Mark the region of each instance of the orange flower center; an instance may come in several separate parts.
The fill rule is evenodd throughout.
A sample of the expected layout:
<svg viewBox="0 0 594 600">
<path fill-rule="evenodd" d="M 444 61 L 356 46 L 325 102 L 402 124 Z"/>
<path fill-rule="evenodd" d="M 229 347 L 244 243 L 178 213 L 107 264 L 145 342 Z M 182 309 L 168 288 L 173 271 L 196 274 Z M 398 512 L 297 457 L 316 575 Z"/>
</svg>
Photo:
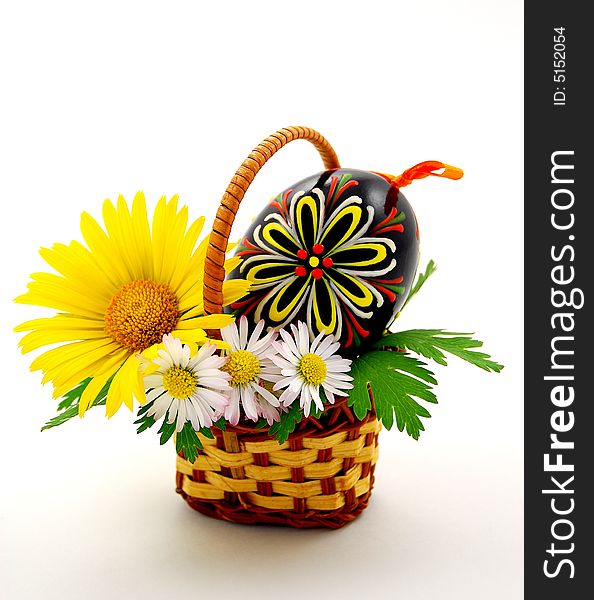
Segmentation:
<svg viewBox="0 0 594 600">
<path fill-rule="evenodd" d="M 105 323 L 107 333 L 114 341 L 131 350 L 137 352 L 142 351 L 154 344 L 161 342 L 162 336 L 174 330 L 179 318 L 178 298 L 166 284 L 161 284 L 148 280 L 137 280 L 123 285 L 112 298 L 105 313 Z"/>
</svg>

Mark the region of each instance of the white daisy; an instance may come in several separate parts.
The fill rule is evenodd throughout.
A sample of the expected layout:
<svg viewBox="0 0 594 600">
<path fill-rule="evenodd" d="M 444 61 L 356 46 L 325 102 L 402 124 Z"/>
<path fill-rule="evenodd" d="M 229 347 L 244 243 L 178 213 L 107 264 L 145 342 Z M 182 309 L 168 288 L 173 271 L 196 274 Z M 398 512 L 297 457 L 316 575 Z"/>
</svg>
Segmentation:
<svg viewBox="0 0 594 600">
<path fill-rule="evenodd" d="M 259 321 L 248 340 L 248 319 L 243 315 L 239 321 L 239 328 L 235 322 L 220 330 L 223 340 L 229 344 L 230 348 L 226 353 L 226 364 L 221 368 L 230 375 L 230 401 L 225 411 L 225 419 L 232 425 L 236 425 L 240 418 L 240 404 L 248 420 L 257 421 L 259 417 L 264 417 L 270 425 L 280 419 L 280 400 L 266 387 L 266 383 L 272 384 L 278 382 L 281 373 L 271 359 L 277 353 L 272 345 L 278 334 L 272 330 L 261 337 L 264 326 L 264 320 Z"/>
<path fill-rule="evenodd" d="M 281 406 L 289 406 L 298 396 L 305 416 L 309 417 L 312 400 L 319 410 L 323 410 L 323 404 L 320 394 L 320 388 L 323 388 L 326 398 L 332 405 L 335 401 L 335 396 L 346 396 L 345 390 L 353 389 L 350 373 L 351 361 L 334 354 L 341 346 L 333 336 L 320 333 L 310 344 L 310 335 L 307 325 L 303 322 L 298 322 L 297 326 L 291 324 L 292 335 L 284 330 L 280 331 L 282 342 L 272 342 L 279 354 L 272 357 L 273 362 L 280 368 L 282 376 L 272 389 L 277 390 L 285 389 L 280 397 Z"/>
<path fill-rule="evenodd" d="M 229 399 L 220 392 L 229 390 L 229 375 L 220 370 L 226 359 L 214 354 L 217 348 L 212 344 L 204 344 L 192 358 L 190 354 L 190 347 L 168 333 L 163 337 L 164 348 L 159 349 L 157 357 L 145 364 L 144 384 L 148 391 L 147 400 L 154 403 L 147 411 L 147 415 L 153 417 L 157 421 L 165 416 L 168 423 L 176 422 L 176 431 L 180 432 L 188 420 L 196 431 L 204 427 L 209 427 L 223 415 Z"/>
</svg>

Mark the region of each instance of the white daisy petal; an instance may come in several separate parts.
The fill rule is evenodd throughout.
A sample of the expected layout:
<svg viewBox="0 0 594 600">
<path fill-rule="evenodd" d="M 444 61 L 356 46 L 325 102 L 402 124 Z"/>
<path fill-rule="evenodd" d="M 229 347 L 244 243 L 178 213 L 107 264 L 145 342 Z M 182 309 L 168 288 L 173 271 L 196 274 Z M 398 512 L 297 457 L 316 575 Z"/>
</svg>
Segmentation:
<svg viewBox="0 0 594 600">
<path fill-rule="evenodd" d="M 348 394 L 343 390 L 339 388 L 337 388 L 325 382 L 322 385 L 325 391 L 328 391 L 338 396 L 343 397 L 348 396 Z"/>
<path fill-rule="evenodd" d="M 280 420 L 280 413 L 278 409 L 266 403 L 259 405 L 259 415 L 266 419 L 269 426 Z"/>
<path fill-rule="evenodd" d="M 341 372 L 346 373 L 350 372 L 351 368 L 350 363 L 344 362 L 332 361 L 334 362 L 327 361 L 326 363 L 329 370 L 333 372 Z"/>
<path fill-rule="evenodd" d="M 282 369 L 283 368 L 294 368 L 298 365 L 298 361 L 292 362 L 283 357 L 279 355 L 272 357 L 272 359 L 274 364 L 278 367 Z"/>
<path fill-rule="evenodd" d="M 326 378 L 328 381 L 345 382 L 350 382 L 354 379 L 348 374 L 346 373 L 335 372 L 331 372 L 329 371 Z"/>
<path fill-rule="evenodd" d="M 239 349 L 245 349 L 247 345 L 248 341 L 248 322 L 246 317 L 242 316 L 239 321 L 239 338 L 240 344 Z"/>
<path fill-rule="evenodd" d="M 246 349 L 255 352 L 254 348 L 257 344 L 265 324 L 264 320 L 260 320 L 257 324 L 252 333 L 247 344 Z M 244 318 L 246 317 L 241 317 Z"/>
<path fill-rule="evenodd" d="M 254 390 L 250 387 L 245 386 L 241 391 L 241 403 L 245 413 L 246 417 L 253 421 L 258 421 L 258 409 L 257 404 L 255 398 Z"/>
<path fill-rule="evenodd" d="M 291 378 L 281 378 L 273 387 L 273 391 L 277 391 L 284 388 L 288 387 L 291 383 L 293 379 Z"/>
<path fill-rule="evenodd" d="M 279 344 L 277 347 L 280 351 L 284 350 L 283 355 L 287 356 L 288 359 L 291 360 L 291 355 L 295 357 L 301 356 L 301 354 L 297 347 L 296 342 L 289 333 L 284 330 L 280 330 L 280 334 L 285 344 Z"/>
<path fill-rule="evenodd" d="M 280 405 L 288 406 L 299 396 L 299 395 L 300 394 L 292 392 L 288 387 L 281 395 L 278 401 L 282 404 Z"/>
<path fill-rule="evenodd" d="M 187 420 L 189 420 L 194 430 L 198 431 L 202 428 L 202 424 L 199 417 L 198 412 L 196 408 L 196 404 L 193 398 L 188 399 L 187 414 Z"/>
<path fill-rule="evenodd" d="M 317 335 L 317 336 L 311 344 L 308 351 L 307 349 L 303 352 L 304 354 L 308 352 L 317 353 L 319 354 L 318 347 L 324 338 L 324 342 L 329 336 L 323 331 Z"/>
<path fill-rule="evenodd" d="M 303 386 L 301 389 L 300 401 L 300 405 L 303 411 L 305 417 L 309 417 L 311 407 L 311 403 L 312 399 L 309 386 Z"/>
<path fill-rule="evenodd" d="M 234 388 L 231 393 L 230 397 L 230 401 L 225 410 L 224 414 L 225 418 L 231 425 L 235 425 L 239 422 L 240 414 L 240 394 L 238 389 Z"/>
<path fill-rule="evenodd" d="M 174 398 L 173 398 L 168 412 L 167 421 L 168 424 L 171 424 L 176 420 L 178 412 L 179 404 L 179 400 Z"/>
<path fill-rule="evenodd" d="M 144 381 L 146 389 L 162 387 L 163 382 L 163 378 L 162 374 L 153 373 L 153 374 L 144 376 Z"/>
<path fill-rule="evenodd" d="M 153 417 L 156 422 L 163 418 L 167 411 L 170 407 L 173 401 L 172 397 L 165 393 L 157 399 L 151 407 L 147 410 L 147 414 Z"/>
<path fill-rule="evenodd" d="M 231 342 L 232 336 L 230 330 L 233 326 L 233 324 L 231 324 L 221 329 L 220 330 L 221 337 L 223 341 L 232 346 Z"/>
<path fill-rule="evenodd" d="M 262 386 L 257 384 L 254 384 L 255 391 L 269 404 L 273 406 L 278 407 L 280 403 L 279 399 L 271 392 Z"/>
<path fill-rule="evenodd" d="M 185 368 L 186 368 L 189 362 L 190 358 L 190 349 L 188 345 L 183 345 L 182 350 L 182 360 L 179 365 Z"/>
<path fill-rule="evenodd" d="M 319 351 L 317 352 L 322 358 L 327 359 L 331 357 L 341 346 L 340 343 L 332 343 L 322 352 Z"/>
<path fill-rule="evenodd" d="M 179 433 L 182 429 L 185 423 L 186 419 L 186 400 L 181 400 L 178 404 L 178 410 L 176 422 L 176 431 Z"/>
<path fill-rule="evenodd" d="M 234 324 L 229 325 L 230 331 L 230 345 L 233 350 L 239 350 L 241 347 L 240 343 L 240 339 L 236 323 L 232 323 Z"/>
<path fill-rule="evenodd" d="M 212 417 L 212 413 L 209 406 L 208 402 L 198 394 L 195 394 L 191 399 L 192 405 L 196 412 L 200 426 L 200 428 L 205 427 L 211 427 L 213 422 Z"/>
<path fill-rule="evenodd" d="M 308 353 L 310 345 L 309 342 L 309 330 L 306 323 L 300 321 L 298 324 L 299 338 L 298 343 L 299 351 L 302 356 Z"/>
<path fill-rule="evenodd" d="M 323 411 L 324 407 L 323 408 L 323 403 L 320 396 L 319 386 L 310 386 L 310 392 L 314 402 L 317 408 L 321 411 Z"/>
<path fill-rule="evenodd" d="M 271 349 L 271 345 L 273 341 L 275 341 L 279 334 L 275 331 L 270 331 L 266 336 L 256 343 L 249 349 L 256 354 L 262 355 L 266 355 L 275 352 Z"/>
</svg>

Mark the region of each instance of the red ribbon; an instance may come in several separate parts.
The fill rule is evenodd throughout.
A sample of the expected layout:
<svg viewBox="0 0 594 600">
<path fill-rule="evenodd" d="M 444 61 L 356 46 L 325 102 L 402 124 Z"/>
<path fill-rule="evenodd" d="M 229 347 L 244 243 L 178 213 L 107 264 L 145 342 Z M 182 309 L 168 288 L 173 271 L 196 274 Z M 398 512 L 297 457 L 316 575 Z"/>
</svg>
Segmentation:
<svg viewBox="0 0 594 600">
<path fill-rule="evenodd" d="M 414 166 L 406 170 L 400 175 L 396 176 L 387 174 L 377 173 L 385 178 L 392 184 L 399 188 L 404 187 L 412 183 L 414 180 L 421 179 L 431 176 L 441 177 L 456 180 L 462 178 L 464 173 L 462 169 L 437 161 L 425 161 Z"/>
</svg>

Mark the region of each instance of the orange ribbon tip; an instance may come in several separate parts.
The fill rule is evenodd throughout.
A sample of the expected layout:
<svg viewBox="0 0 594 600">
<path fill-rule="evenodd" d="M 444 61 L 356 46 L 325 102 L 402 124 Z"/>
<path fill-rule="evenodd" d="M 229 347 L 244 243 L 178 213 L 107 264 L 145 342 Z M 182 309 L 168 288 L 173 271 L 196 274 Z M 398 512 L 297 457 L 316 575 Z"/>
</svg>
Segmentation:
<svg viewBox="0 0 594 600">
<path fill-rule="evenodd" d="M 437 161 L 425 161 L 414 166 L 408 169 L 398 176 L 388 175 L 381 174 L 392 184 L 399 188 L 409 185 L 415 180 L 425 178 L 429 176 L 433 176 L 447 178 L 453 180 L 457 180 L 463 177 L 464 173 L 462 169 Z"/>
</svg>

